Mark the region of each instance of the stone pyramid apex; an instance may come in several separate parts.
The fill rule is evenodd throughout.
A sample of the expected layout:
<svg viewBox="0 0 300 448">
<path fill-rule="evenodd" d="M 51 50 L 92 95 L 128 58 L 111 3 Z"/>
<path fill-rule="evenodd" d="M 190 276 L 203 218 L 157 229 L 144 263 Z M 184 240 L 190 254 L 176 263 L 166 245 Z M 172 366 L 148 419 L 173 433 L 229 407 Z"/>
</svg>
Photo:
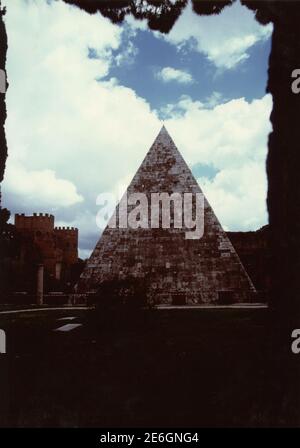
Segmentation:
<svg viewBox="0 0 300 448">
<path fill-rule="evenodd" d="M 166 125 L 163 125 L 160 130 L 159 134 L 157 136 L 155 142 L 158 143 L 166 144 L 171 142 L 174 143 L 172 139 L 165 126 Z"/>
<path fill-rule="evenodd" d="M 164 124 L 163 124 L 161 128 L 160 133 L 167 133 L 168 135 L 168 132 Z"/>
</svg>

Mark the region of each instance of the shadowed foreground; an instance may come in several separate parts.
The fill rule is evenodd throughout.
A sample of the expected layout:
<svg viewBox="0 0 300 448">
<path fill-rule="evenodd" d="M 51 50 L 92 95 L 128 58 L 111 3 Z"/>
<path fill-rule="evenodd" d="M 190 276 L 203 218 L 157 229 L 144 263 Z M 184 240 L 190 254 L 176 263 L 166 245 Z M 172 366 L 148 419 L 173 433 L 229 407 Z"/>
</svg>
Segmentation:
<svg viewBox="0 0 300 448">
<path fill-rule="evenodd" d="M 268 342 L 268 309 L 256 310 L 193 310 L 137 311 L 130 314 L 130 320 L 118 313 L 100 317 L 93 311 L 57 311 L 14 316 L 0 316 L 0 326 L 6 330 L 8 341 L 7 368 L 6 373 L 10 384 L 6 391 L 7 402 L 2 401 L 1 426 L 49 426 L 53 427 L 78 426 L 99 427 L 118 426 L 263 426 L 296 424 L 293 399 L 284 397 L 284 382 L 293 380 L 290 352 L 277 349 L 277 355 Z M 82 323 L 80 327 L 68 332 L 53 332 L 54 329 L 69 322 L 57 320 L 63 316 L 77 316 L 71 323 Z M 280 378 L 273 373 L 283 364 L 285 368 Z"/>
</svg>

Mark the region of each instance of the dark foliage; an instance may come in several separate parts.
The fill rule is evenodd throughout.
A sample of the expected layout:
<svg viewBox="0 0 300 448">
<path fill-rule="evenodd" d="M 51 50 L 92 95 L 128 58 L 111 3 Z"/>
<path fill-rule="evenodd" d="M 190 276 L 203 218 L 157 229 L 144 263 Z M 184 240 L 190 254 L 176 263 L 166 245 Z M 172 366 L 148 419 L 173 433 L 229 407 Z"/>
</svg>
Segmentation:
<svg viewBox="0 0 300 448">
<path fill-rule="evenodd" d="M 0 183 L 3 179 L 6 159 L 7 157 L 7 146 L 4 128 L 6 117 L 6 110 L 5 95 L 2 93 L 0 93 Z M 7 47 L 7 36 L 3 18 L 5 14 L 5 8 L 1 9 L 1 0 L 0 1 L 0 69 L 5 70 Z"/>
<path fill-rule="evenodd" d="M 17 235 L 15 231 L 15 227 L 12 224 L 8 223 L 10 216 L 10 212 L 8 209 L 0 207 L 0 253 L 3 258 L 8 257 L 13 257 L 17 255 L 19 247 L 18 246 L 18 240 Z"/>
<path fill-rule="evenodd" d="M 19 253 L 19 241 L 18 236 L 15 231 L 15 227 L 11 224 L 8 223 L 10 217 L 10 213 L 8 209 L 0 207 L 0 252 L 1 256 L 0 263 L 0 303 L 3 297 L 12 289 L 12 285 L 15 285 L 14 279 L 15 269 L 15 264 L 16 258 Z"/>
<path fill-rule="evenodd" d="M 146 2 L 142 0 L 118 0 L 114 1 L 104 0 L 65 0 L 66 3 L 77 6 L 90 13 L 100 12 L 104 16 L 109 18 L 114 23 L 121 23 L 124 19 L 126 15 L 131 14 L 138 20 L 146 19 L 148 23 L 149 28 L 153 30 L 158 30 L 164 33 L 168 33 L 171 29 L 184 8 L 187 4 L 187 0 L 178 0 L 173 3 L 168 0 L 147 0 Z"/>
<path fill-rule="evenodd" d="M 137 19 L 146 19 L 150 29 L 161 31 L 163 33 L 168 33 L 171 29 L 187 4 L 187 0 L 178 0 L 174 2 L 167 0 L 64 0 L 65 2 L 79 7 L 89 13 L 93 13 L 100 12 L 103 16 L 107 17 L 114 23 L 121 23 L 124 19 L 126 15 L 132 15 Z M 284 0 L 242 0 L 240 2 L 255 12 L 255 17 L 260 23 L 265 24 L 271 21 L 275 22 L 282 21 L 285 17 L 288 21 L 293 16 L 291 9 L 296 8 L 297 2 L 288 2 Z M 193 10 L 200 15 L 205 15 L 218 14 L 227 6 L 232 4 L 237 0 L 192 0 Z"/>
<path fill-rule="evenodd" d="M 222 0 L 216 1 L 192 0 L 193 8 L 193 9 L 197 14 L 204 15 L 218 14 L 222 11 L 224 7 L 230 5 L 236 1 L 234 0 Z"/>
<path fill-rule="evenodd" d="M 142 279 L 130 278 L 122 280 L 114 279 L 110 281 L 106 281 L 101 284 L 93 299 L 95 306 L 95 320 L 96 326 L 102 329 L 108 329 L 111 331 L 117 331 L 121 329 L 129 329 L 141 325 L 144 318 L 144 311 L 147 306 L 147 293 L 145 283 Z"/>
<path fill-rule="evenodd" d="M 143 280 L 129 277 L 121 280 L 115 279 L 110 281 L 106 281 L 101 284 L 97 293 L 95 296 L 95 303 L 101 306 L 106 306 L 106 303 L 114 303 L 115 306 L 122 306 L 137 307 L 146 305 L 145 298 L 146 292 Z"/>
</svg>

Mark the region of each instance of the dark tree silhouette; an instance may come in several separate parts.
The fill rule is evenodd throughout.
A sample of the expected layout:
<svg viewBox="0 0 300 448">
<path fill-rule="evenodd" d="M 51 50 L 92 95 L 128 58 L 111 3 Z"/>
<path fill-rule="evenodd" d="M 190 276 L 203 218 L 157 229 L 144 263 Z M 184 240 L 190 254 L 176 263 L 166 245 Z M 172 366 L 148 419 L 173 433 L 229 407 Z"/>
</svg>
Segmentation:
<svg viewBox="0 0 300 448">
<path fill-rule="evenodd" d="M 150 29 L 168 33 L 171 29 L 179 16 L 182 10 L 187 4 L 187 0 L 177 0 L 174 2 L 167 0 L 162 1 L 160 0 L 118 0 L 114 1 L 104 0 L 89 0 L 85 1 L 79 0 L 64 0 L 68 3 L 77 6 L 90 13 L 100 12 L 104 16 L 109 18 L 114 23 L 120 23 L 124 20 L 125 16 L 131 14 L 138 20 L 146 19 Z"/>
<path fill-rule="evenodd" d="M 4 126 L 6 118 L 6 111 L 5 94 L 0 93 L 0 183 L 3 179 L 6 159 L 7 157 L 7 146 L 5 134 L 4 130 Z M 0 1 L 0 69 L 5 70 L 7 47 L 7 36 L 3 18 L 6 10 L 1 8 L 1 0 Z"/>
<path fill-rule="evenodd" d="M 126 15 L 132 15 L 139 20 L 147 20 L 149 28 L 154 30 L 158 30 L 163 33 L 168 33 L 173 26 L 183 10 L 188 5 L 188 0 L 176 0 L 172 1 L 168 0 L 63 0 L 67 3 L 78 7 L 89 13 L 93 13 L 100 12 L 103 16 L 107 17 L 114 23 L 121 23 L 124 19 Z M 283 16 L 290 15 L 288 2 L 280 0 L 241 0 L 241 3 L 255 12 L 255 17 L 261 24 L 265 24 L 271 21 L 282 20 Z M 227 6 L 232 4 L 237 0 L 191 0 L 194 12 L 200 15 L 205 15 L 218 14 Z"/>
</svg>

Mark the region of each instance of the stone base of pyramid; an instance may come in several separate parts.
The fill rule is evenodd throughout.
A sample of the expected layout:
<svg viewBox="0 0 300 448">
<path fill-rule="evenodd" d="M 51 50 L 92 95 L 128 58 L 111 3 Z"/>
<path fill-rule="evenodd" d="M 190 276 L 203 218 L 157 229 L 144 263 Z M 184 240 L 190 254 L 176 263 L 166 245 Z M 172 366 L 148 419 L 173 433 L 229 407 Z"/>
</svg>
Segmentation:
<svg viewBox="0 0 300 448">
<path fill-rule="evenodd" d="M 267 304 L 259 301 L 258 294 L 255 292 L 246 294 L 242 294 L 232 291 L 218 291 L 215 293 L 208 293 L 194 292 L 189 291 L 185 293 L 181 291 L 168 291 L 155 296 L 152 292 L 149 298 L 141 297 L 141 303 L 146 306 L 148 305 L 160 309 L 204 309 L 247 308 L 266 308 Z M 93 289 L 95 290 L 79 294 L 80 299 L 80 303 L 86 302 L 93 303 L 95 295 L 96 294 L 98 300 L 109 298 L 97 294 L 98 288 Z M 101 285 L 98 286 L 101 290 Z"/>
<path fill-rule="evenodd" d="M 257 293 L 240 293 L 232 291 L 220 291 L 205 293 L 198 291 L 192 291 L 188 290 L 186 293 L 182 291 L 177 291 L 163 292 L 154 297 L 151 301 L 156 305 L 165 305 L 182 306 L 189 305 L 187 306 L 202 305 L 228 305 L 242 303 L 254 303 L 257 299 Z"/>
</svg>

